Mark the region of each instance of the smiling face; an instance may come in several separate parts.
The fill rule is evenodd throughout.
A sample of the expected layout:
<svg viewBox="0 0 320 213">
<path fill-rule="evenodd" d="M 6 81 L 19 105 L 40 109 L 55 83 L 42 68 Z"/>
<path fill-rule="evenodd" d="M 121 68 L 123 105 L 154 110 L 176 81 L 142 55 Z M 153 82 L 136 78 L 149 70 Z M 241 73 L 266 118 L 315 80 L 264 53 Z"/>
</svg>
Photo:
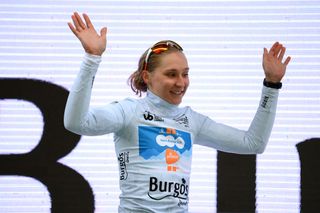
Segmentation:
<svg viewBox="0 0 320 213">
<path fill-rule="evenodd" d="M 181 103 L 182 99 L 186 92 L 189 85 L 189 79 L 188 75 L 189 69 L 187 60 L 184 54 L 180 51 L 174 51 L 176 52 L 171 52 L 162 56 L 160 63 L 152 72 L 143 71 L 143 80 L 147 85 L 149 90 L 164 100 L 171 104 L 177 105 Z"/>
</svg>

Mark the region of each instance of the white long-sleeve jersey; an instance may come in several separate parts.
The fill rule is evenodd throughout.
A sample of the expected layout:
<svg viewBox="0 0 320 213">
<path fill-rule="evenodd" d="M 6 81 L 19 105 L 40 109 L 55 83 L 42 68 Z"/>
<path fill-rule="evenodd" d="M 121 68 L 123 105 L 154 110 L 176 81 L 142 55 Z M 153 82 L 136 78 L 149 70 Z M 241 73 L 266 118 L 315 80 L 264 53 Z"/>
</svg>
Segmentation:
<svg viewBox="0 0 320 213">
<path fill-rule="evenodd" d="M 115 150 L 118 157 L 120 185 L 121 190 L 119 212 L 141 213 L 145 212 L 168 213 L 188 213 L 188 197 L 193 143 L 211 147 L 222 151 L 243 154 L 256 154 L 264 151 L 271 132 L 275 116 L 278 93 L 277 89 L 263 87 L 261 100 L 254 118 L 248 130 L 244 131 L 217 123 L 208 117 L 194 111 L 189 107 L 181 107 L 168 103 L 148 90 L 146 97 L 139 99 L 128 98 L 122 101 L 110 103 L 103 107 L 91 108 L 89 106 L 93 80 L 101 60 L 101 57 L 86 54 L 83 61 L 78 75 L 70 92 L 66 106 L 64 118 L 65 127 L 72 132 L 82 135 L 98 135 L 114 133 Z"/>
</svg>

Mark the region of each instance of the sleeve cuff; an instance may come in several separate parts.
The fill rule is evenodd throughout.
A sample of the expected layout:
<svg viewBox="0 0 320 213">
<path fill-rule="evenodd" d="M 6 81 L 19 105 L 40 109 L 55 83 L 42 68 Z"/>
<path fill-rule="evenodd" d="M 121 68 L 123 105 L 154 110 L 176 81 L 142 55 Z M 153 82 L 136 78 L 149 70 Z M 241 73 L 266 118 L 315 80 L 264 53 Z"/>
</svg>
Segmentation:
<svg viewBox="0 0 320 213">
<path fill-rule="evenodd" d="M 276 89 L 281 89 L 282 87 L 282 83 L 280 82 L 275 83 L 271 82 L 269 82 L 265 79 L 267 78 L 264 78 L 263 83 L 264 86 Z"/>
<path fill-rule="evenodd" d="M 90 53 L 85 53 L 83 62 L 87 65 L 90 66 L 95 65 L 99 65 L 101 61 L 101 56 L 89 54 Z"/>
</svg>

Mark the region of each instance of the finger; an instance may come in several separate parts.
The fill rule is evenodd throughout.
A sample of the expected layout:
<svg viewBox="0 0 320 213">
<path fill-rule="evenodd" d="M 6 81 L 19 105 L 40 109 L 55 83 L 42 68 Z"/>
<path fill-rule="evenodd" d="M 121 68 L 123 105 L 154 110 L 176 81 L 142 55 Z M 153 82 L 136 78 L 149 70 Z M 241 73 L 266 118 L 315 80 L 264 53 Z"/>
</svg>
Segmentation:
<svg viewBox="0 0 320 213">
<path fill-rule="evenodd" d="M 277 45 L 274 51 L 274 56 L 277 57 L 279 56 L 280 51 L 281 51 L 283 46 L 281 45 L 283 44 L 278 44 L 278 47 Z"/>
<path fill-rule="evenodd" d="M 286 49 L 285 47 L 282 47 L 280 51 L 278 59 L 282 62 Z"/>
<path fill-rule="evenodd" d="M 86 26 L 89 28 L 94 28 L 94 27 L 88 15 L 84 13 L 83 16 L 86 23 Z"/>
<path fill-rule="evenodd" d="M 71 31 L 77 36 L 78 33 L 74 26 L 73 27 L 72 23 L 68 22 L 68 25 Z"/>
<path fill-rule="evenodd" d="M 275 50 L 279 43 L 277 42 L 275 42 L 270 49 L 269 52 L 270 55 L 274 55 Z"/>
<path fill-rule="evenodd" d="M 270 49 L 269 53 L 270 52 L 272 51 L 272 53 L 279 44 L 279 42 L 275 42 Z"/>
<path fill-rule="evenodd" d="M 267 48 L 264 48 L 263 53 L 263 60 L 266 60 L 268 56 L 268 52 Z"/>
<path fill-rule="evenodd" d="M 271 48 L 271 49 L 275 49 L 279 44 L 279 42 L 275 42 Z"/>
<path fill-rule="evenodd" d="M 289 57 L 287 57 L 284 63 L 284 64 L 286 67 L 289 63 L 291 59 L 290 55 Z"/>
<path fill-rule="evenodd" d="M 78 22 L 80 27 L 83 29 L 87 28 L 86 27 L 86 26 L 83 21 L 79 14 L 77 13 L 75 13 L 75 16 Z"/>
<path fill-rule="evenodd" d="M 75 14 L 71 16 L 74 26 L 76 31 L 80 32 L 82 29 L 82 28 L 79 23 L 77 18 L 76 18 Z"/>
</svg>

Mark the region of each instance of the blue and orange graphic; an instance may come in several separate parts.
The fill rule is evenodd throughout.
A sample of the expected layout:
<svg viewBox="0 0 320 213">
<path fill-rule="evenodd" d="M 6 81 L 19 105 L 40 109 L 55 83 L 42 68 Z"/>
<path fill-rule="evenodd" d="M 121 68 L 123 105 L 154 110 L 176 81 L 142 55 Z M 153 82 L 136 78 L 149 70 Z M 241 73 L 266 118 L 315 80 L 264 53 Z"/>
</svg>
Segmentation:
<svg viewBox="0 0 320 213">
<path fill-rule="evenodd" d="M 175 165 L 179 160 L 183 158 L 188 159 L 191 157 L 191 140 L 190 133 L 170 128 L 161 127 L 143 126 L 139 126 L 139 155 L 146 160 L 157 160 L 155 159 L 165 160 L 167 167 L 167 171 L 176 172 L 179 168 Z"/>
<path fill-rule="evenodd" d="M 167 169 L 169 171 L 175 171 L 173 172 L 177 171 L 178 167 L 174 166 L 174 165 L 179 159 L 180 158 L 179 154 L 175 151 L 169 148 L 167 148 L 165 154 L 166 163 L 168 164 Z"/>
</svg>

